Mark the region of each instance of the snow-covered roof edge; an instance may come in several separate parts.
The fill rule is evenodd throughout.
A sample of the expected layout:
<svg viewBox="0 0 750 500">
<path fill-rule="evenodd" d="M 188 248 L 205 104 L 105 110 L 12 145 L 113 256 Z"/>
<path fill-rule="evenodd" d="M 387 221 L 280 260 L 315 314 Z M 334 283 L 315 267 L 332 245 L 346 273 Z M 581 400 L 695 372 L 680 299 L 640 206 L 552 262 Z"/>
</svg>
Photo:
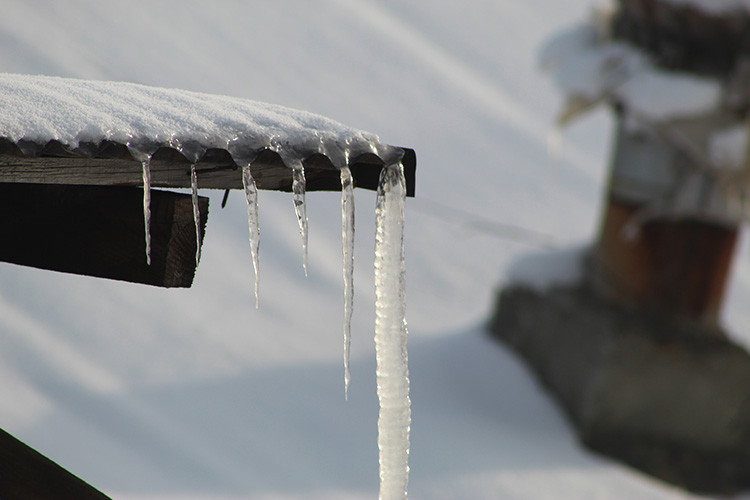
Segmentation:
<svg viewBox="0 0 750 500">
<path fill-rule="evenodd" d="M 226 149 L 238 163 L 251 162 L 260 150 L 269 149 L 277 152 L 288 166 L 294 168 L 306 157 L 317 153 L 326 155 L 337 168 L 346 165 L 349 158 L 366 153 L 375 154 L 386 163 L 399 162 L 402 149 L 382 143 L 377 135 L 352 128 L 317 114 L 246 99 L 200 93 L 183 90 L 160 88 L 125 82 L 94 81 L 32 75 L 0 74 L 0 135 L 18 144 L 24 143 L 45 144 L 55 139 L 74 151 L 82 143 L 99 143 L 111 141 L 127 145 L 134 158 L 147 157 L 164 145 L 175 148 L 191 161 L 197 162 L 209 148 Z"/>
<path fill-rule="evenodd" d="M 0 74 L 0 153 L 3 167 L 16 166 L 16 171 L 44 165 L 91 167 L 103 160 L 141 162 L 147 159 L 174 164 L 196 164 L 199 170 L 215 169 L 217 164 L 233 169 L 251 164 L 254 172 L 260 168 L 259 185 L 261 189 L 291 189 L 286 186 L 294 168 L 323 171 L 318 189 L 334 189 L 336 175 L 323 172 L 350 166 L 358 186 L 373 189 L 377 187 L 376 177 L 382 166 L 404 161 L 409 195 L 414 196 L 415 158 L 413 150 L 383 144 L 377 135 L 352 128 L 320 115 L 251 100 L 120 82 L 92 81 L 43 76 Z M 0 179 L 6 182 L 26 182 L 6 179 L 7 169 L 0 169 Z M 316 190 L 315 176 L 308 175 L 309 189 Z M 227 188 L 237 187 L 238 181 L 232 180 Z M 57 182 L 46 178 L 41 182 Z"/>
</svg>

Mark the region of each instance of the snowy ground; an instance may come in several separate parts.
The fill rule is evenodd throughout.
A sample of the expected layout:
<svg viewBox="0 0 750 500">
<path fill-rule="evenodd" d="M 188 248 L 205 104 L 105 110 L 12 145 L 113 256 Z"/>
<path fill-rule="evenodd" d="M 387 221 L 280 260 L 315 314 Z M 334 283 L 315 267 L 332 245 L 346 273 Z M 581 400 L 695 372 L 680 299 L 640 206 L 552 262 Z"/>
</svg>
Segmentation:
<svg viewBox="0 0 750 500">
<path fill-rule="evenodd" d="M 446 1 L 347 0 L 260 2 L 139 1 L 123 3 L 82 0 L 67 2 L 4 0 L 0 28 L 0 71 L 128 81 L 250 98 L 308 110 L 380 135 L 385 142 L 413 147 L 418 153 L 417 196 L 407 204 L 408 311 L 413 410 L 411 498 L 593 499 L 604 498 L 674 499 L 689 496 L 580 449 L 566 422 L 518 361 L 481 331 L 509 263 L 549 240 L 559 249 L 592 240 L 599 214 L 611 124 L 603 112 L 571 127 L 551 160 L 546 149 L 559 97 L 534 65 L 536 47 L 559 27 L 584 18 L 591 4 L 590 0 Z M 310 276 L 303 277 L 299 236 L 289 194 L 261 192 L 261 309 L 255 311 L 244 201 L 234 192 L 225 210 L 219 210 L 220 192 L 213 195 L 202 260 L 191 290 L 167 290 L 0 265 L 0 395 L 0 425 L 116 498 L 128 500 L 220 499 L 373 498 L 377 492 L 376 401 L 374 369 L 372 272 L 374 193 L 358 190 L 354 334 L 350 401 L 343 401 L 342 290 L 340 255 L 340 199 L 336 193 L 309 193 Z M 735 333 L 750 331 L 750 267 L 741 249 L 726 318 Z"/>
</svg>

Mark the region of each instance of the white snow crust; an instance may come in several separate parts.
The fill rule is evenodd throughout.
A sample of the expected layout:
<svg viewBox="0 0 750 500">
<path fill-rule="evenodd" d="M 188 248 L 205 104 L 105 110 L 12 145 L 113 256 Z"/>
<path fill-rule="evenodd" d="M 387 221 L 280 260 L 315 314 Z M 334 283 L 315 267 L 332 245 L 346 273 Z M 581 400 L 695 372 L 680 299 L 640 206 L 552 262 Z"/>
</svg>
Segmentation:
<svg viewBox="0 0 750 500">
<path fill-rule="evenodd" d="M 173 89 L 151 87 L 134 83 L 84 80 L 34 75 L 0 74 L 0 135 L 13 141 L 28 140 L 43 144 L 51 140 L 57 140 L 75 149 L 81 142 L 98 142 L 111 140 L 128 145 L 135 156 L 150 156 L 159 145 L 169 144 L 180 150 L 192 161 L 198 161 L 207 148 L 227 148 L 238 162 L 245 165 L 259 149 L 268 148 L 276 150 L 291 168 L 312 153 L 325 153 L 337 167 L 345 165 L 347 157 L 375 150 L 386 162 L 396 149 L 381 144 L 376 135 L 352 128 L 316 114 L 252 100 Z"/>
</svg>

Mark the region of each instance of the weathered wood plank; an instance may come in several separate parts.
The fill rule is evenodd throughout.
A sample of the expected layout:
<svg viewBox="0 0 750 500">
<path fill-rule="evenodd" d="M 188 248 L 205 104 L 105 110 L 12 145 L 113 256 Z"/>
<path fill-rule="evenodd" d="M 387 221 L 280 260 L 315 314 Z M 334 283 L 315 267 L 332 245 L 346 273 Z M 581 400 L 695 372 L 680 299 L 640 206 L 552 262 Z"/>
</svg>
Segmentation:
<svg viewBox="0 0 750 500">
<path fill-rule="evenodd" d="M 103 158 L 74 155 L 51 148 L 42 155 L 30 157 L 20 155 L 16 152 L 0 148 L 0 183 L 59 184 L 76 185 L 127 186 L 142 186 L 142 164 L 115 151 L 111 157 Z M 215 150 L 214 154 L 208 155 L 196 165 L 199 188 L 220 189 L 242 189 L 241 171 L 224 150 Z M 152 187 L 190 188 L 190 163 L 175 150 L 173 155 L 168 148 L 162 148 L 155 154 L 150 163 Z M 276 153 L 266 150 L 261 153 L 252 165 L 253 176 L 259 189 L 270 190 L 291 191 L 292 173 Z M 325 156 L 316 154 L 311 156 L 304 162 L 308 191 L 325 190 L 335 191 L 340 190 L 339 170 Z M 377 156 L 368 154 L 356 158 L 352 163 L 351 168 L 356 187 L 376 190 L 379 176 L 383 163 Z M 406 176 L 408 196 L 414 196 L 416 157 L 413 150 L 407 149 L 403 161 Z"/>
<path fill-rule="evenodd" d="M 1 429 L 0 430 L 0 497 L 4 500 L 108 500 L 109 497 Z"/>
</svg>

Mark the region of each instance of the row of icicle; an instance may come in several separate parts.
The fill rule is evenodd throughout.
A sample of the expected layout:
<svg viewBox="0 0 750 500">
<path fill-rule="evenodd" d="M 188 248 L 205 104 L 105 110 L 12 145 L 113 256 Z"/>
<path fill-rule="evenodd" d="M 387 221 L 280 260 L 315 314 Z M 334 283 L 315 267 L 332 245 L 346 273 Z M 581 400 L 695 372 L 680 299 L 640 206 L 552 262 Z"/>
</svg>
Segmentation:
<svg viewBox="0 0 750 500">
<path fill-rule="evenodd" d="M 399 164 L 383 167 L 379 183 L 376 207 L 375 283 L 376 289 L 376 318 L 375 335 L 377 370 L 377 388 L 380 407 L 378 422 L 378 438 L 380 473 L 380 499 L 406 498 L 409 468 L 408 463 L 411 416 L 409 390 L 408 358 L 406 348 L 404 244 L 403 240 L 404 212 L 406 191 L 403 166 Z M 342 196 L 342 239 L 344 294 L 344 367 L 345 396 L 347 400 L 351 378 L 350 368 L 351 324 L 353 305 L 353 293 L 355 212 L 352 174 L 348 166 L 343 166 L 340 173 Z M 248 213 L 249 236 L 255 279 L 254 287 L 256 308 L 259 308 L 259 252 L 258 189 L 251 173 L 251 164 L 246 164 L 241 171 Z M 295 168 L 293 172 L 293 201 L 303 245 L 303 267 L 307 276 L 307 244 L 308 240 L 304 168 Z M 151 197 L 150 158 L 142 161 L 143 171 L 143 207 L 145 230 L 146 262 L 151 263 L 150 207 Z M 196 236 L 196 267 L 199 263 L 201 243 L 196 164 L 191 164 L 190 171 L 192 202 Z"/>
<path fill-rule="evenodd" d="M 143 191 L 143 208 L 145 232 L 145 255 L 147 265 L 151 266 L 151 233 L 150 229 L 151 223 L 151 186 L 150 157 L 142 161 Z M 198 200 L 197 172 L 195 168 L 195 163 L 190 165 L 191 193 L 196 239 L 196 253 L 195 258 L 196 266 L 199 264 L 201 248 L 200 219 L 200 212 Z M 257 305 L 257 288 L 256 290 L 256 307 Z"/>
<path fill-rule="evenodd" d="M 351 322 L 353 307 L 354 241 L 354 207 L 353 178 L 349 167 L 345 166 L 341 168 L 342 206 L 342 239 L 344 294 L 344 366 L 345 394 L 348 398 L 348 389 L 351 378 L 349 365 L 351 338 Z M 258 189 L 251 173 L 251 165 L 247 164 L 241 168 L 243 186 L 246 200 L 248 215 L 249 239 L 255 279 L 254 285 L 255 305 L 259 309 L 259 249 L 260 233 L 258 215 Z M 303 246 L 303 266 L 306 277 L 308 272 L 307 252 L 308 242 L 308 221 L 306 212 L 304 168 L 295 168 L 293 172 L 293 202 Z M 151 186 L 150 157 L 142 161 L 143 179 L 143 208 L 145 232 L 145 256 L 147 265 L 151 265 Z M 191 195 L 196 238 L 196 267 L 199 263 L 201 248 L 200 213 L 198 198 L 198 178 L 195 164 L 190 165 Z"/>
</svg>

